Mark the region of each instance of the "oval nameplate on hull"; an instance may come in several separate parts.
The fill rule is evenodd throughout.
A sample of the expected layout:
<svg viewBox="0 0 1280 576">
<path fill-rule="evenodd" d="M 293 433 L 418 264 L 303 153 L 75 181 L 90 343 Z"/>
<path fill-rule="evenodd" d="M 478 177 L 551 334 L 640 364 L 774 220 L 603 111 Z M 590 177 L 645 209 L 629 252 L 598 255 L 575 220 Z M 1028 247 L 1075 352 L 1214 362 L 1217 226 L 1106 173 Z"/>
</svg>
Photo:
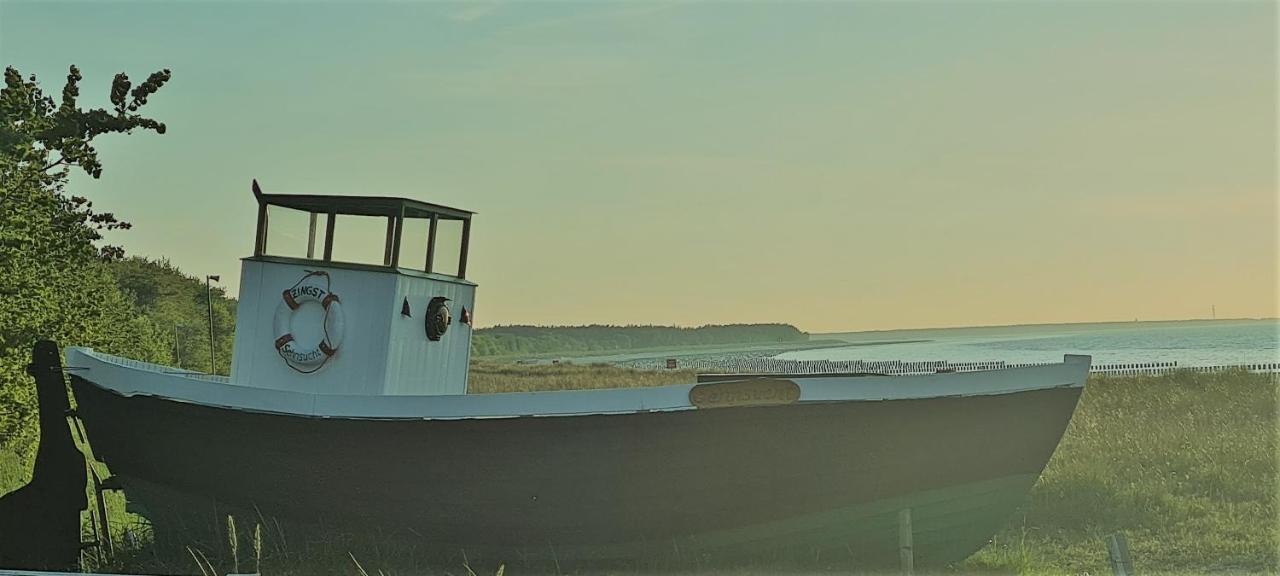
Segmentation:
<svg viewBox="0 0 1280 576">
<path fill-rule="evenodd" d="M 777 405 L 796 403 L 800 397 L 800 388 L 795 382 L 785 379 L 760 378 L 748 380 L 699 384 L 690 389 L 689 402 L 698 408 L 709 408 Z"/>
</svg>

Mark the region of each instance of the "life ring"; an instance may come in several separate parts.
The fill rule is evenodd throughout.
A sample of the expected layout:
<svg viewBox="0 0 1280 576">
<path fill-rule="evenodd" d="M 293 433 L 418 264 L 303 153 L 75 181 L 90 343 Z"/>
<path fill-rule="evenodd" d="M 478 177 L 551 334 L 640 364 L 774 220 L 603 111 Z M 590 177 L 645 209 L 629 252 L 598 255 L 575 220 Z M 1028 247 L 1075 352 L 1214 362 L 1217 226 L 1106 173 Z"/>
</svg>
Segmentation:
<svg viewBox="0 0 1280 576">
<path fill-rule="evenodd" d="M 274 346 L 280 355 L 292 369 L 305 373 L 311 373 L 318 370 L 337 353 L 342 341 L 344 329 L 344 319 L 340 298 L 331 291 L 328 272 L 318 271 L 309 273 L 290 288 L 283 291 L 282 298 L 274 314 L 273 325 L 275 337 Z M 308 301 L 318 302 L 324 309 L 325 315 L 322 328 L 323 333 L 315 345 L 300 349 L 292 327 L 293 313 Z M 306 280 L 314 277 L 324 279 L 324 287 Z"/>
</svg>

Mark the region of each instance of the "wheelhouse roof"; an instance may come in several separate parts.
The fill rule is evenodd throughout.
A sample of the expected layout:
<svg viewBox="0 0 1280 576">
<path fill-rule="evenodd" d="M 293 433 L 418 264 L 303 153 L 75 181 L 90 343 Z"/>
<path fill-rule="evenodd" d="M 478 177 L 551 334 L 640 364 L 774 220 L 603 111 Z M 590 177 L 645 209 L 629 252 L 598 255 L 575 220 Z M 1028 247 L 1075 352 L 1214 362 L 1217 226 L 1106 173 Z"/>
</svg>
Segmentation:
<svg viewBox="0 0 1280 576">
<path fill-rule="evenodd" d="M 402 215 L 407 218 L 429 218 L 434 215 L 439 219 L 469 220 L 475 212 L 399 197 L 353 196 L 263 193 L 254 179 L 253 190 L 255 197 L 260 205 L 272 205 L 321 214 L 328 213 L 369 216 L 379 216 L 394 217 Z"/>
</svg>

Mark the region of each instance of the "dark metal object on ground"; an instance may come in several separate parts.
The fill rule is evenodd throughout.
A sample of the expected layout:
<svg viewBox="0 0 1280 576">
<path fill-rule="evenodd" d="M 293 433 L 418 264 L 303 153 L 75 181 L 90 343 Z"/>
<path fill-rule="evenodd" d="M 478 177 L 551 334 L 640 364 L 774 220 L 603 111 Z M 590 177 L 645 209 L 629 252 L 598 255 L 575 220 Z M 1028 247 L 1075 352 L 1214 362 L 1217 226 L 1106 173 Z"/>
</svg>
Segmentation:
<svg viewBox="0 0 1280 576">
<path fill-rule="evenodd" d="M 66 418 L 70 408 L 58 346 L 52 341 L 41 341 L 34 344 L 32 361 L 27 372 L 35 378 L 39 411 L 40 441 L 31 481 L 20 489 L 0 497 L 0 567 L 14 569 L 75 569 L 81 545 L 80 512 L 87 507 L 85 459 L 73 441 Z"/>
<path fill-rule="evenodd" d="M 1129 549 L 1125 535 L 1122 533 L 1116 533 L 1107 536 L 1106 540 L 1110 565 L 1115 576 L 1130 576 L 1134 575 L 1132 562 L 1129 555 Z"/>
<path fill-rule="evenodd" d="M 901 574 L 904 576 L 913 576 L 914 572 L 914 556 L 913 533 L 910 507 L 898 511 L 899 551 Z"/>
</svg>

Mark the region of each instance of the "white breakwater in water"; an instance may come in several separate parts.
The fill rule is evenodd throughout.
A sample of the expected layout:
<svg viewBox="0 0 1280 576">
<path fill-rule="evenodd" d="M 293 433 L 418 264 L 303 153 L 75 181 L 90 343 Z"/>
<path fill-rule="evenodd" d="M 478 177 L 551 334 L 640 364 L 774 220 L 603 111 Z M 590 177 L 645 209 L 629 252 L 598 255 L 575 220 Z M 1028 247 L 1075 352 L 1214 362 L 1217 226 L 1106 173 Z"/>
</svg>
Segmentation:
<svg viewBox="0 0 1280 576">
<path fill-rule="evenodd" d="M 990 362 L 1025 363 L 1060 362 L 1064 354 L 1085 354 L 1093 356 L 1094 364 L 1150 362 L 1175 362 L 1184 367 L 1280 362 L 1280 321 L 1272 320 L 1241 320 L 1025 326 L 888 331 L 819 335 L 812 337 L 848 340 L 852 346 L 787 352 L 776 357 L 791 360 L 821 360 Z M 928 340 L 924 342 L 857 346 L 857 343 L 888 340 Z"/>
</svg>

